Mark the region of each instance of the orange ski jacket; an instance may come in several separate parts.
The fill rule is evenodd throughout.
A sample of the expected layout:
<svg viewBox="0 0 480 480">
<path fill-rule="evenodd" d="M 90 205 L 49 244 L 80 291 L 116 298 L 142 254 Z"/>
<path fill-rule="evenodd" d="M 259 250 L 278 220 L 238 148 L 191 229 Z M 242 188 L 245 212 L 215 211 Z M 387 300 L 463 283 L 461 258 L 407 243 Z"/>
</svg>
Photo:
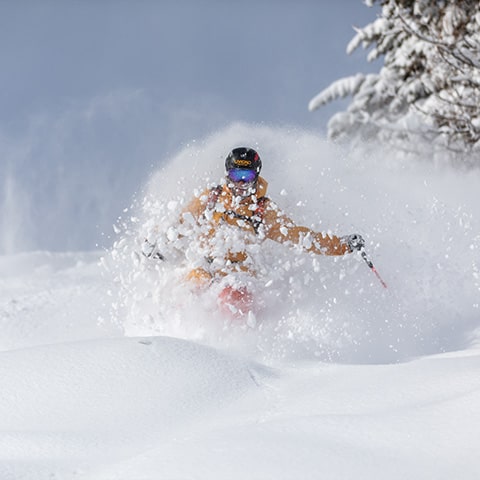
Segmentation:
<svg viewBox="0 0 480 480">
<path fill-rule="evenodd" d="M 325 235 L 303 226 L 298 226 L 280 210 L 278 206 L 266 196 L 268 183 L 263 178 L 259 176 L 256 193 L 237 202 L 227 185 L 221 185 L 204 191 L 200 196 L 193 199 L 184 210 L 181 221 L 185 220 L 185 215 L 191 214 L 198 224 L 207 225 L 205 236 L 205 241 L 212 237 L 219 225 L 226 224 L 238 227 L 257 236 L 261 240 L 269 239 L 278 242 L 301 246 L 306 251 L 321 255 L 342 255 L 351 252 L 349 245 L 336 235 Z M 232 263 L 240 263 L 246 260 L 247 256 L 246 252 L 228 252 L 225 260 Z"/>
</svg>

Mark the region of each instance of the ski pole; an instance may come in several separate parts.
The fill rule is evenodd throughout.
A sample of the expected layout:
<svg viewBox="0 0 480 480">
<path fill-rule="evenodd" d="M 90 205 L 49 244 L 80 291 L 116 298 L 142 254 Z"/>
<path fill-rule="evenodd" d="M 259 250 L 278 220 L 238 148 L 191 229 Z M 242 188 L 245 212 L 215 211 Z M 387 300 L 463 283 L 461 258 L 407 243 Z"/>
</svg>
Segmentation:
<svg viewBox="0 0 480 480">
<path fill-rule="evenodd" d="M 361 255 L 364 260 L 368 266 L 373 272 L 376 276 L 384 288 L 388 288 L 386 284 L 379 274 L 372 262 L 368 258 L 366 253 L 364 249 L 362 247 L 361 251 Z"/>
</svg>

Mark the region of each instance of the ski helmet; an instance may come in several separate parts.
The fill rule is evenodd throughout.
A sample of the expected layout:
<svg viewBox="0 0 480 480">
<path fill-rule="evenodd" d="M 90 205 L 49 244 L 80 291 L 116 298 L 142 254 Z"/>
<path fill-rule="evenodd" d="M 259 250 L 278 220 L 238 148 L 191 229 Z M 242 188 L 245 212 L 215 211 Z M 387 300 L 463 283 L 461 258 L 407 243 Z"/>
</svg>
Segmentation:
<svg viewBox="0 0 480 480">
<path fill-rule="evenodd" d="M 251 148 L 243 147 L 237 147 L 230 152 L 227 157 L 225 161 L 225 168 L 227 172 L 232 169 L 238 169 L 251 170 L 255 171 L 258 177 L 261 170 L 262 164 L 261 160 L 257 152 Z"/>
</svg>

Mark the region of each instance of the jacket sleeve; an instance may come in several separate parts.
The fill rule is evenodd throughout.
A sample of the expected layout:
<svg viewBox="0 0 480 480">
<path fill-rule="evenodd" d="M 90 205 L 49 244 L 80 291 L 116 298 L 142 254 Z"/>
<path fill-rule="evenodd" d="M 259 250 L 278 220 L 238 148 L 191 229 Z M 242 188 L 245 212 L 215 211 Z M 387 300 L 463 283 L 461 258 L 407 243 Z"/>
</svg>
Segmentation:
<svg viewBox="0 0 480 480">
<path fill-rule="evenodd" d="M 205 190 L 201 195 L 192 199 L 186 206 L 182 211 L 180 217 L 180 223 L 187 222 L 193 220 L 196 222 L 198 222 L 200 218 L 204 213 L 206 209 L 207 204 L 209 195 L 209 190 Z"/>
<path fill-rule="evenodd" d="M 282 243 L 289 243 L 300 246 L 306 251 L 321 255 L 343 255 L 351 252 L 349 246 L 340 237 L 333 235 L 325 235 L 319 232 L 315 232 L 307 227 L 298 226 L 287 216 L 281 212 L 276 205 L 271 202 L 265 211 L 264 222 L 266 229 L 266 237 L 272 240 Z"/>
</svg>

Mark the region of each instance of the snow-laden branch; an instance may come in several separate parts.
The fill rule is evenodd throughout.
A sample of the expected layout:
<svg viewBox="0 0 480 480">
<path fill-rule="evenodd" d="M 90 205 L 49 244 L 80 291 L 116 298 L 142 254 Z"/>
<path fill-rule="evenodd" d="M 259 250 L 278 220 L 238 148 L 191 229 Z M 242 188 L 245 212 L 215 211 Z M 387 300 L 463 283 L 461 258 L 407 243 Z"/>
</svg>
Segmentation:
<svg viewBox="0 0 480 480">
<path fill-rule="evenodd" d="M 331 102 L 331 101 L 351 95 L 355 95 L 359 90 L 361 86 L 364 82 L 366 77 L 362 74 L 356 74 L 358 75 L 343 78 L 334 82 L 328 87 L 315 96 L 309 103 L 308 107 L 311 112 L 326 104 Z"/>
<path fill-rule="evenodd" d="M 365 27 L 355 29 L 355 34 L 347 47 L 347 53 L 351 53 L 360 46 L 370 49 L 367 55 L 369 61 L 383 56 L 384 64 L 378 74 L 363 75 L 359 74 L 335 81 L 310 101 L 308 110 L 312 111 L 336 99 L 351 96 L 352 100 L 346 112 L 337 113 L 328 124 L 329 136 L 338 138 L 349 137 L 414 142 L 417 136 L 413 132 L 417 129 L 424 137 L 427 124 L 429 142 L 451 149 L 452 145 L 466 152 L 478 148 L 480 131 L 480 2 L 469 0 L 451 0 L 445 3 L 434 0 L 378 0 L 382 8 L 381 16 Z M 368 0 L 371 6 L 377 0 Z"/>
</svg>

